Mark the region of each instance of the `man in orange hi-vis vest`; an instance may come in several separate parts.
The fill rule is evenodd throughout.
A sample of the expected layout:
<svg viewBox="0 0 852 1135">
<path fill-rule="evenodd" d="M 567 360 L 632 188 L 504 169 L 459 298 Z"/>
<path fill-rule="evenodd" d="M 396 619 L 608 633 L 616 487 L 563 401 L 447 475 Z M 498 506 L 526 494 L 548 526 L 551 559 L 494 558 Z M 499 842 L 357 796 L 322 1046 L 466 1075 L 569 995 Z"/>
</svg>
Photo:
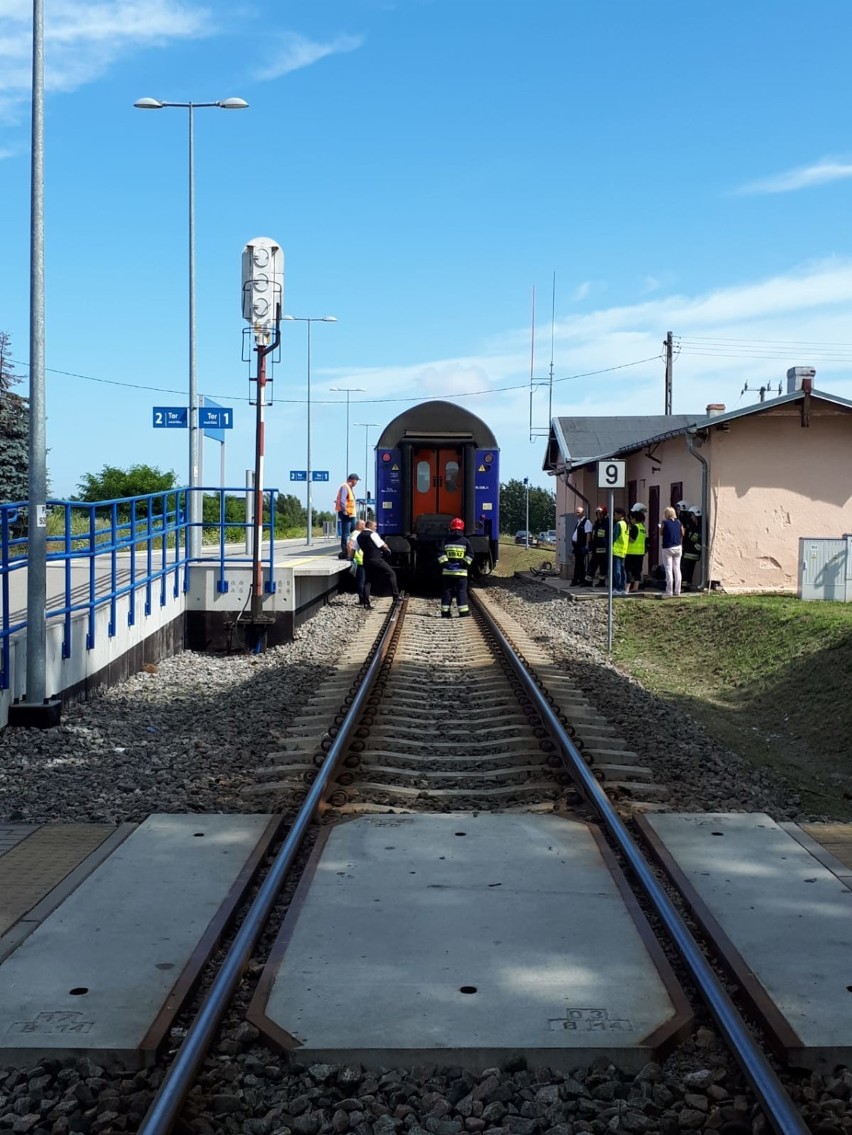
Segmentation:
<svg viewBox="0 0 852 1135">
<path fill-rule="evenodd" d="M 360 479 L 357 474 L 350 473 L 346 481 L 339 486 L 335 504 L 341 532 L 341 549 L 338 558 L 343 559 L 349 559 L 349 554 L 347 548 L 348 538 L 356 520 L 356 507 L 355 486 Z"/>
</svg>

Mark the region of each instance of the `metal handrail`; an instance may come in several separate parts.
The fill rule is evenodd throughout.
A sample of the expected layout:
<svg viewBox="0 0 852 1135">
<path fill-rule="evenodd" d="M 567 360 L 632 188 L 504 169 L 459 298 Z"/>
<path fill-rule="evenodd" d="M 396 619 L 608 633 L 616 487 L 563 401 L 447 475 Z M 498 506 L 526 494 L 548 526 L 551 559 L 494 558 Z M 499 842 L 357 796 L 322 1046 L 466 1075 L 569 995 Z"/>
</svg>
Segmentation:
<svg viewBox="0 0 852 1135">
<path fill-rule="evenodd" d="M 82 616 L 86 650 L 96 647 L 97 611 L 109 608 L 108 636 L 118 634 L 118 622 L 125 600 L 128 626 L 135 623 L 137 594 L 144 593 L 144 613 L 150 616 L 159 599 L 159 607 L 188 590 L 191 564 L 187 488 L 173 488 L 161 492 L 94 502 L 54 499 L 47 501 L 52 534 L 46 537 L 46 561 L 51 568 L 62 570 L 60 595 L 48 600 L 45 620 L 62 620 L 62 658 L 71 658 L 76 617 Z M 26 631 L 27 617 L 12 620 L 10 580 L 15 571 L 27 571 L 27 546 L 28 502 L 0 503 L 0 691 L 10 686 L 10 651 L 12 636 Z M 218 529 L 215 587 L 219 593 L 227 591 L 226 567 L 251 560 L 230 554 L 226 544 L 228 529 L 248 529 L 248 524 L 227 519 L 227 497 L 245 495 L 244 488 L 195 489 L 215 499 L 217 518 L 199 521 L 199 527 Z M 275 544 L 274 533 L 278 490 L 269 489 L 270 509 L 262 528 L 269 543 L 264 562 L 266 591 L 274 592 Z"/>
</svg>

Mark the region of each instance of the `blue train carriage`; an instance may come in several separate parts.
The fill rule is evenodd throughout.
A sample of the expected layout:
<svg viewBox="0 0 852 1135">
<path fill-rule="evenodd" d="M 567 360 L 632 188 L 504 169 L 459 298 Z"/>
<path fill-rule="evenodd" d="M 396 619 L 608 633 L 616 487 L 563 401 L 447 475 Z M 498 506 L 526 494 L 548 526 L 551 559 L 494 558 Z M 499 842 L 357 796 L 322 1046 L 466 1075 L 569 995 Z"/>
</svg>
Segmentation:
<svg viewBox="0 0 852 1135">
<path fill-rule="evenodd" d="M 438 543 L 447 533 L 450 519 L 460 516 L 475 553 L 474 574 L 488 574 L 497 562 L 499 529 L 499 449 L 490 427 L 469 411 L 446 401 L 435 400 L 420 404 L 399 415 L 385 427 L 376 445 L 376 511 L 378 530 L 391 549 L 395 565 L 419 577 L 435 576 Z"/>
</svg>

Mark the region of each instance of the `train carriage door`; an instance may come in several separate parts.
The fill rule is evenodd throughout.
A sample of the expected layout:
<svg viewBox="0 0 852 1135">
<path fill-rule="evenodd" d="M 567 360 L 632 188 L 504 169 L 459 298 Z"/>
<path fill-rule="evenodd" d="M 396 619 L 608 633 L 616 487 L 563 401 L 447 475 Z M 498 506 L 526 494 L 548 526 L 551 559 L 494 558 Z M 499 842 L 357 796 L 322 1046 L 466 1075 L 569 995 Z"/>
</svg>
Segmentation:
<svg viewBox="0 0 852 1135">
<path fill-rule="evenodd" d="M 415 448 L 412 455 L 411 476 L 411 491 L 412 503 L 411 526 L 415 529 L 419 516 L 426 514 L 433 514 L 437 507 L 438 454 L 436 450 Z"/>
<path fill-rule="evenodd" d="M 417 519 L 422 515 L 447 514 L 454 516 L 461 514 L 463 493 L 461 453 L 459 449 L 437 449 L 415 448 L 412 457 L 412 527 L 416 527 Z"/>
<path fill-rule="evenodd" d="M 437 512 L 454 516 L 462 516 L 463 488 L 463 478 L 461 452 L 458 448 L 451 449 L 439 449 L 438 454 L 438 481 Z"/>
</svg>

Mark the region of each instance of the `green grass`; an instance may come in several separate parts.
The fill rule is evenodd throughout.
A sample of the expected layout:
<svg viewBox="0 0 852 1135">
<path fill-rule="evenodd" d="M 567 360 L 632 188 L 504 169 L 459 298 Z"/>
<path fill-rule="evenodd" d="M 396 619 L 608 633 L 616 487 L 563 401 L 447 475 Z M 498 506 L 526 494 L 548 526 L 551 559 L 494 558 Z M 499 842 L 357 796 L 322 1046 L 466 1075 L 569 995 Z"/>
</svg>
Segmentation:
<svg viewBox="0 0 852 1135">
<path fill-rule="evenodd" d="M 547 562 L 556 567 L 556 549 L 552 547 L 545 547 L 527 549 L 525 545 L 515 545 L 513 537 L 501 537 L 499 544 L 499 558 L 493 575 L 503 577 L 512 577 L 516 571 L 525 571 L 534 566 L 538 567 Z"/>
<path fill-rule="evenodd" d="M 753 766 L 777 768 L 801 795 L 804 811 L 852 820 L 852 605 L 833 603 L 804 603 L 790 596 L 707 596 L 663 602 L 633 602 L 617 606 L 613 657 L 648 688 L 682 706 L 704 723 L 710 733 L 743 755 Z"/>
</svg>

